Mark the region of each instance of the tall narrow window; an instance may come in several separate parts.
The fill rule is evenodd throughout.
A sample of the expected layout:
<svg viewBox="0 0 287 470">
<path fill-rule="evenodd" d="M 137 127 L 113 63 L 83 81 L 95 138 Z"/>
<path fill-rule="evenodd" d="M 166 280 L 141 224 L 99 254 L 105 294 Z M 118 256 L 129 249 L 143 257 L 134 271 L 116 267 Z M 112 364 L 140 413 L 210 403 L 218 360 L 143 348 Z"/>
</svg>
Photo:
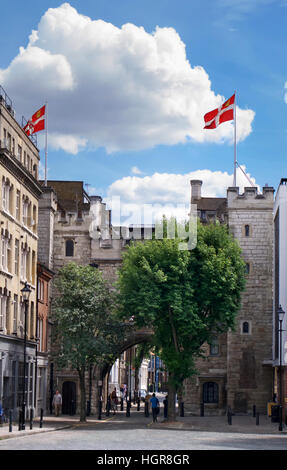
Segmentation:
<svg viewBox="0 0 287 470">
<path fill-rule="evenodd" d="M 20 218 L 20 192 L 18 189 L 16 192 L 16 218 L 19 222 Z"/>
<path fill-rule="evenodd" d="M 30 317 L 30 338 L 33 339 L 34 339 L 34 302 L 31 302 Z"/>
<path fill-rule="evenodd" d="M 0 331 L 2 330 L 3 332 L 6 323 L 6 319 L 7 303 L 7 297 L 3 295 L 0 298 Z"/>
<path fill-rule="evenodd" d="M 2 206 L 5 211 L 9 212 L 10 208 L 10 186 L 8 182 L 3 179 L 2 182 Z"/>
<path fill-rule="evenodd" d="M 73 257 L 74 255 L 74 241 L 72 240 L 66 240 L 65 249 L 66 253 L 66 257 Z"/>
<path fill-rule="evenodd" d="M 17 330 L 18 312 L 18 295 L 14 294 L 14 301 L 13 318 L 13 333 L 16 334 L 17 334 Z"/>
<path fill-rule="evenodd" d="M 18 153 L 17 157 L 18 155 L 18 159 L 22 164 L 22 149 L 20 145 L 18 145 Z"/>
<path fill-rule="evenodd" d="M 246 263 L 245 266 L 245 272 L 247 275 L 250 274 L 250 263 Z"/>
<path fill-rule="evenodd" d="M 214 337 L 211 342 L 210 345 L 210 354 L 211 356 L 215 356 L 219 355 L 219 343 L 218 338 Z"/>
<path fill-rule="evenodd" d="M 242 333 L 247 334 L 249 333 L 249 322 L 245 321 L 244 323 L 243 321 L 242 328 Z"/>
<path fill-rule="evenodd" d="M 218 385 L 214 382 L 208 382 L 203 384 L 203 402 L 206 403 L 218 403 Z"/>
<path fill-rule="evenodd" d="M 15 252 L 14 267 L 15 275 L 19 276 L 19 240 L 15 239 Z"/>
<path fill-rule="evenodd" d="M 245 225 L 244 229 L 245 231 L 245 236 L 248 237 L 250 236 L 250 226 L 249 225 Z"/>
<path fill-rule="evenodd" d="M 27 252 L 23 247 L 21 250 L 21 278 L 22 280 L 26 280 L 27 279 L 26 275 L 27 257 Z"/>
</svg>

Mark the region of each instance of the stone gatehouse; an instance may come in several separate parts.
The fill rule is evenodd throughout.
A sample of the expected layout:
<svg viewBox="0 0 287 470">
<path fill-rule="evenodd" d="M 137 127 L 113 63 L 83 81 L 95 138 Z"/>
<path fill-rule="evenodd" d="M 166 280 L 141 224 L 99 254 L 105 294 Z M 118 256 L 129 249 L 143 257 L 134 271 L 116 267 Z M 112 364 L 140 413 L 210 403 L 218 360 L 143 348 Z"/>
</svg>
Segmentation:
<svg viewBox="0 0 287 470">
<path fill-rule="evenodd" d="M 199 372 L 198 376 L 186 381 L 184 393 L 185 412 L 191 414 L 200 414 L 200 404 L 204 402 L 205 414 L 224 414 L 229 406 L 236 413 L 250 413 L 254 404 L 261 413 L 266 413 L 267 403 L 272 397 L 272 258 L 273 242 L 272 219 L 274 188 L 264 187 L 261 195 L 255 187 L 245 187 L 243 194 L 239 194 L 239 188 L 235 187 L 228 188 L 226 198 L 206 198 L 201 196 L 202 181 L 193 180 L 191 184 L 191 203 L 197 205 L 198 215 L 202 223 L 211 223 L 217 220 L 228 225 L 230 230 L 241 246 L 246 265 L 247 285 L 242 297 L 242 306 L 238 316 L 235 331 L 226 333 L 214 339 L 213 343 L 205 346 L 206 358 L 198 360 L 197 367 Z M 57 208 L 54 215 L 54 222 L 50 225 L 49 240 L 45 238 L 46 250 L 52 250 L 53 268 L 55 272 L 66 263 L 72 261 L 82 264 L 90 264 L 101 270 L 105 278 L 112 283 L 116 278 L 117 270 L 121 263 L 122 254 L 129 242 L 129 236 L 111 237 L 112 232 L 117 230 L 111 223 L 111 214 L 99 196 L 90 196 L 84 191 L 83 182 L 49 181 L 45 192 L 46 196 L 49 191 L 57 201 Z M 57 386 L 72 381 L 75 385 L 66 385 L 70 393 L 77 395 L 77 378 L 67 372 L 55 371 L 51 381 Z M 40 205 L 50 221 L 51 212 L 45 203 L 45 197 Z M 89 380 L 94 383 L 94 375 Z M 130 239 L 134 235 L 131 230 Z"/>
</svg>

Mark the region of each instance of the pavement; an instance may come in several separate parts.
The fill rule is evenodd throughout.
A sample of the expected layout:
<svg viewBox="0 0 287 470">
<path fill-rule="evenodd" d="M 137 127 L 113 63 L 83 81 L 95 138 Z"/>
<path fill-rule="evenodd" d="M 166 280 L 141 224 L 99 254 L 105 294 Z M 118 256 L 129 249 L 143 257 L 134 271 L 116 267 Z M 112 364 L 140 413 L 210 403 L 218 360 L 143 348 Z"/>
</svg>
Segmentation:
<svg viewBox="0 0 287 470">
<path fill-rule="evenodd" d="M 0 425 L 0 440 L 68 429 L 75 429 L 79 428 L 92 429 L 104 427 L 105 429 L 126 428 L 134 429 L 141 428 L 186 431 L 229 433 L 252 434 L 287 435 L 287 427 L 283 423 L 283 431 L 279 431 L 279 423 L 275 423 L 271 422 L 271 418 L 265 415 L 260 415 L 258 426 L 255 418 L 249 415 L 239 416 L 232 416 L 232 424 L 228 424 L 227 416 L 187 416 L 183 417 L 177 416 L 176 421 L 171 423 L 164 420 L 162 406 L 157 423 L 153 423 L 151 415 L 148 417 L 144 417 L 144 408 L 142 404 L 139 412 L 136 406 L 132 406 L 130 416 L 128 418 L 125 411 L 119 411 L 114 415 L 107 417 L 103 413 L 102 420 L 98 420 L 95 416 L 88 416 L 86 422 L 82 423 L 77 415 L 73 416 L 62 415 L 58 417 L 52 416 L 44 416 L 42 426 L 40 429 L 40 419 L 35 417 L 32 430 L 30 427 L 30 422 L 26 422 L 25 430 L 18 431 L 18 423 L 13 423 L 12 432 L 9 432 L 9 425 L 6 423 Z"/>
</svg>

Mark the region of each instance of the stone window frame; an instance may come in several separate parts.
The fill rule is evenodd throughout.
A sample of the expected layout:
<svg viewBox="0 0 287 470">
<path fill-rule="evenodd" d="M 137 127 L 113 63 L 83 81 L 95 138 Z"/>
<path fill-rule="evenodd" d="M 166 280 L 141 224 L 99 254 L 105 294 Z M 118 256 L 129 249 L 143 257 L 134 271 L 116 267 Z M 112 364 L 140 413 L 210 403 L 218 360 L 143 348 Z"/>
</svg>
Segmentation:
<svg viewBox="0 0 287 470">
<path fill-rule="evenodd" d="M 244 223 L 242 227 L 242 236 L 245 238 L 251 238 L 253 234 L 253 230 L 252 225 L 248 222 L 249 223 Z M 249 235 L 246 235 L 246 229 L 247 225 L 249 228 Z"/>
<path fill-rule="evenodd" d="M 249 275 L 253 274 L 253 265 L 252 261 L 246 260 L 245 261 L 246 268 L 245 271 L 245 275 L 247 276 L 251 276 Z M 249 266 L 249 270 L 247 272 L 247 265 Z"/>
<path fill-rule="evenodd" d="M 252 322 L 250 320 L 244 319 L 240 321 L 240 334 L 246 336 L 244 335 L 248 336 L 251 336 L 252 334 Z M 249 331 L 244 333 L 243 328 L 244 323 L 248 323 L 249 329 Z"/>
<path fill-rule="evenodd" d="M 202 399 L 203 403 L 208 404 L 217 404 L 218 406 L 219 400 L 219 386 L 217 382 L 210 380 L 211 381 L 207 381 L 202 384 Z M 210 391 L 212 388 L 212 392 L 213 400 L 211 401 L 209 400 L 211 395 Z"/>
<path fill-rule="evenodd" d="M 218 357 L 220 354 L 220 348 L 219 339 L 218 337 L 214 337 L 209 344 L 209 355 L 212 357 Z M 216 347 L 217 352 L 214 352 L 213 347 Z"/>
<path fill-rule="evenodd" d="M 76 243 L 74 238 L 72 237 L 67 237 L 66 239 L 65 237 L 64 244 L 64 252 L 65 258 L 71 258 L 75 257 L 75 247 Z M 73 254 L 71 255 L 67 255 L 67 242 L 73 242 Z"/>
</svg>

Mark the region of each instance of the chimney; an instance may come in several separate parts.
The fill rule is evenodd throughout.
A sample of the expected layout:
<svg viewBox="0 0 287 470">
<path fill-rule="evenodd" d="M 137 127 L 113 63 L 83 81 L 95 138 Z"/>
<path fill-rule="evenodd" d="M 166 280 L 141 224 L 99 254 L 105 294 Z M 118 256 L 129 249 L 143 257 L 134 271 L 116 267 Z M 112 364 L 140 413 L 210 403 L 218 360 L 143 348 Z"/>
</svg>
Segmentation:
<svg viewBox="0 0 287 470">
<path fill-rule="evenodd" d="M 201 191 L 202 181 L 200 180 L 190 180 L 191 188 L 191 199 L 192 201 L 201 199 Z"/>
</svg>

